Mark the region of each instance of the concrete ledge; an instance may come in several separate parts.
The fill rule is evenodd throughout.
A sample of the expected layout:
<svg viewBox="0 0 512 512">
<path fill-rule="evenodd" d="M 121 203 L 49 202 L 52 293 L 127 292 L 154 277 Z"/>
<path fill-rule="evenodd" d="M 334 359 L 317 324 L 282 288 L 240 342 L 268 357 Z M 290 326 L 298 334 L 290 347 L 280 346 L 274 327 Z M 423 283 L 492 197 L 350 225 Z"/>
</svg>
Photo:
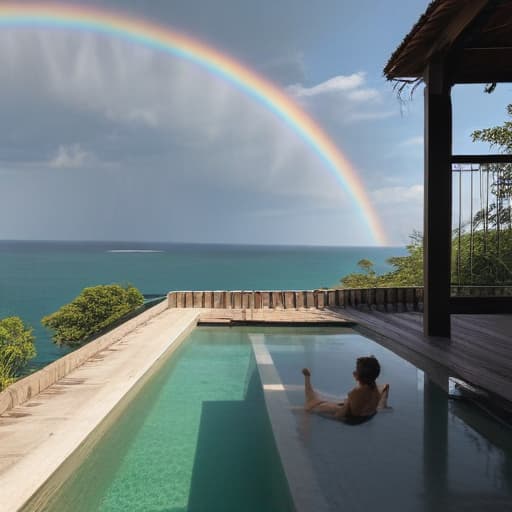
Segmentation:
<svg viewBox="0 0 512 512">
<path fill-rule="evenodd" d="M 143 326 L 132 331 L 115 344 L 93 357 L 34 399 L 0 416 L 0 499 L 2 512 L 16 512 L 32 497 L 39 501 L 34 494 L 76 450 L 94 436 L 98 426 L 117 413 L 118 407 L 128 404 L 123 400 L 165 361 L 196 326 L 198 315 L 197 310 L 180 311 L 167 309 L 151 319 Z M 33 510 L 45 510 L 42 506 Z M 47 489 L 42 493 L 47 497 Z"/>
<path fill-rule="evenodd" d="M 147 310 L 80 348 L 54 361 L 44 368 L 12 384 L 0 393 L 0 415 L 9 410 L 23 403 L 37 395 L 81 365 L 90 358 L 111 345 L 168 308 L 167 300 Z"/>
<path fill-rule="evenodd" d="M 265 344 L 263 335 L 250 335 L 251 342 L 263 389 L 266 407 L 271 424 L 276 444 L 294 503 L 296 512 L 326 512 L 330 510 L 318 483 L 311 462 L 304 449 L 292 412 L 292 407 L 287 397 L 286 390 L 282 383 L 269 352 Z"/>
</svg>

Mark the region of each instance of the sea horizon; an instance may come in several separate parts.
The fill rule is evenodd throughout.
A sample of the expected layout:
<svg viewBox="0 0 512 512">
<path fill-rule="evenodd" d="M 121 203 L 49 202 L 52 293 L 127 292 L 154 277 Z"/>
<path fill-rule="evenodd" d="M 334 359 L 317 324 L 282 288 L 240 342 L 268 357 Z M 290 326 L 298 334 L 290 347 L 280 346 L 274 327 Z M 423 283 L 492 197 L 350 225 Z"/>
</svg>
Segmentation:
<svg viewBox="0 0 512 512">
<path fill-rule="evenodd" d="M 359 245 L 345 244 L 341 245 L 321 244 L 306 244 L 302 243 L 290 244 L 262 243 L 238 242 L 198 242 L 176 241 L 155 241 L 133 240 L 100 240 L 58 239 L 0 239 L 0 243 L 63 243 L 78 244 L 82 243 L 87 244 L 101 244 L 105 243 L 130 244 L 147 244 L 176 245 L 209 246 L 218 246 L 216 245 L 239 247 L 239 246 L 258 247 L 289 247 L 338 248 L 405 248 L 407 244 L 401 245 Z"/>
<path fill-rule="evenodd" d="M 386 259 L 406 254 L 405 247 L 271 245 L 173 242 L 50 240 L 0 240 L 0 317 L 19 316 L 34 329 L 38 354 L 31 364 L 31 370 L 40 367 L 63 355 L 67 350 L 51 343 L 51 333 L 40 324 L 41 318 L 55 311 L 78 295 L 86 287 L 113 283 L 132 284 L 146 296 L 163 296 L 174 290 L 250 290 L 309 289 L 328 288 L 339 284 L 339 279 L 345 275 L 359 270 L 356 262 L 364 258 L 372 260 L 378 273 L 392 270 Z"/>
</svg>

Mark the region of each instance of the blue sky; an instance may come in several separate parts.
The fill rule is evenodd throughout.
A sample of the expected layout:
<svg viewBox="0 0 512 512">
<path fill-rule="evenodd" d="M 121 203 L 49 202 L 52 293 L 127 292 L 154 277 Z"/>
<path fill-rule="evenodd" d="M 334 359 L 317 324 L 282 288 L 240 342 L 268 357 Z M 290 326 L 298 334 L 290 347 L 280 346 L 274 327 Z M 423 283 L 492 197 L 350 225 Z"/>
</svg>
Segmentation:
<svg viewBox="0 0 512 512">
<path fill-rule="evenodd" d="M 342 190 L 308 146 L 269 112 L 226 83 L 187 62 L 115 38 L 65 30 L 1 28 L 0 33 L 0 182 L 0 239 L 123 240 L 336 245 L 372 245 L 374 241 L 347 190 Z M 411 101 L 402 107 L 381 72 L 388 58 L 428 5 L 428 0 L 394 1 L 396 9 L 378 0 L 323 0 L 319 2 L 292 0 L 250 2 L 238 0 L 141 1 L 129 0 L 88 2 L 182 30 L 237 58 L 287 91 L 325 130 L 356 168 L 393 244 L 403 245 L 413 229 L 421 229 L 423 154 L 423 93 L 420 85 Z M 502 123 L 512 86 L 503 84 L 491 95 L 483 94 L 483 86 L 457 87 L 454 91 L 454 153 L 487 153 L 489 148 L 471 143 L 471 130 Z"/>
</svg>

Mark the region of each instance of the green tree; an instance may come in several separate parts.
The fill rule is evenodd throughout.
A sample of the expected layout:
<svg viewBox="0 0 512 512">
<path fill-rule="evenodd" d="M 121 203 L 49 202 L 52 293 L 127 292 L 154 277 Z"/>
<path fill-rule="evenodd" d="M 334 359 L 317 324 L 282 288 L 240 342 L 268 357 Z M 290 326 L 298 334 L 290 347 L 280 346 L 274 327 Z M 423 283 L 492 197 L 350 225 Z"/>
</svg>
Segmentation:
<svg viewBox="0 0 512 512">
<path fill-rule="evenodd" d="M 490 186 L 495 199 L 488 207 L 477 212 L 473 218 L 473 227 L 486 229 L 490 228 L 496 228 L 498 224 L 504 225 L 512 223 L 512 210 L 510 202 L 512 198 L 512 164 L 491 164 L 486 168 L 492 178 Z M 502 125 L 473 131 L 471 135 L 473 142 L 485 142 L 489 144 L 491 148 L 495 147 L 501 152 L 507 154 L 512 154 L 512 121 L 505 121 Z M 507 105 L 507 115 L 512 118 L 512 104 Z"/>
<path fill-rule="evenodd" d="M 505 121 L 503 125 L 480 130 L 476 130 L 471 134 L 473 142 L 479 141 L 489 143 L 491 147 L 495 146 L 505 153 L 512 153 L 512 121 Z M 508 116 L 512 117 L 512 104 L 510 104 L 506 107 Z"/>
<path fill-rule="evenodd" d="M 497 229 L 484 230 L 480 229 L 472 233 L 461 233 L 460 240 L 456 238 L 453 243 L 452 258 L 452 283 L 464 285 L 512 285 L 512 230 L 508 229 L 504 230 L 500 233 L 499 249 L 498 250 Z"/>
<path fill-rule="evenodd" d="M 395 268 L 391 272 L 384 274 L 380 277 L 380 286 L 394 286 L 398 287 L 417 286 L 423 286 L 423 237 L 420 232 L 414 231 L 410 236 L 410 242 L 407 246 L 408 255 L 404 256 L 391 257 L 386 261 Z"/>
<path fill-rule="evenodd" d="M 55 343 L 73 346 L 78 345 L 94 334 L 102 330 L 143 304 L 144 299 L 142 294 L 134 287 L 129 285 L 125 287 L 113 284 L 86 288 L 70 303 L 63 306 L 57 311 L 43 318 L 41 322 L 44 326 L 54 330 L 53 339 Z"/>
<path fill-rule="evenodd" d="M 512 164 L 489 164 L 483 169 L 488 172 L 490 189 L 493 199 L 487 207 L 476 212 L 471 222 L 472 230 L 468 230 L 469 223 L 453 233 L 452 254 L 452 283 L 464 285 L 488 285 L 493 284 L 508 285 L 512 283 Z M 407 256 L 393 257 L 386 260 L 395 268 L 390 272 L 377 276 L 369 259 L 358 262 L 363 272 L 349 274 L 341 279 L 342 287 L 359 288 L 382 286 L 423 286 L 423 244 L 422 235 L 415 231 L 411 236 L 411 241 L 407 248 L 408 252 Z M 499 126 L 473 131 L 472 136 L 473 142 L 485 142 L 505 153 L 512 154 L 512 121 L 508 120 Z M 507 114 L 512 118 L 512 103 L 507 106 Z"/>
<path fill-rule="evenodd" d="M 340 280 L 343 288 L 399 287 L 406 286 L 423 286 L 423 241 L 421 233 L 414 231 L 410 238 L 410 242 L 407 248 L 408 254 L 404 256 L 391 257 L 387 261 L 394 269 L 387 273 L 379 275 L 373 270 L 373 263 L 369 260 L 363 259 L 358 262 L 358 266 L 362 269 L 362 272 L 349 274 Z"/>
<path fill-rule="evenodd" d="M 374 263 L 368 259 L 360 259 L 357 264 L 361 271 L 347 275 L 340 280 L 342 283 L 343 287 L 350 288 L 360 288 L 375 287 L 377 278 L 376 273 L 374 270 Z"/>
<path fill-rule="evenodd" d="M 16 380 L 22 370 L 30 359 L 36 356 L 36 352 L 34 342 L 34 337 L 32 333 L 32 329 L 24 325 L 23 321 L 18 317 L 8 317 L 0 320 L 0 390 Z"/>
</svg>

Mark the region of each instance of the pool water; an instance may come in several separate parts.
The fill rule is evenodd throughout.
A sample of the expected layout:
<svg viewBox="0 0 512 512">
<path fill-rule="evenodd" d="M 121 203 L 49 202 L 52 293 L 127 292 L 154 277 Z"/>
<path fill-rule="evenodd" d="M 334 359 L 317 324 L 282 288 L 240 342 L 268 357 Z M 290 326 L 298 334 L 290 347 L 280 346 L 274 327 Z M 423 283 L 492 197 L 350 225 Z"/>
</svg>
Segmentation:
<svg viewBox="0 0 512 512">
<path fill-rule="evenodd" d="M 302 445 L 317 477 L 319 487 L 331 510 L 428 511 L 512 511 L 512 429 L 491 418 L 473 405 L 464 402 L 451 400 L 428 375 L 381 345 L 354 332 L 348 331 L 335 333 L 299 331 L 292 336 L 277 332 L 264 334 L 265 344 L 287 393 Z M 314 387 L 325 395 L 342 398 L 355 384 L 352 375 L 357 357 L 374 354 L 383 368 L 378 383 L 390 383 L 390 410 L 379 414 L 369 422 L 357 427 L 305 413 L 300 407 L 304 402 L 302 367 L 310 367 Z M 436 381 L 443 379 L 443 368 L 435 367 Z"/>
<path fill-rule="evenodd" d="M 49 494 L 46 490 L 33 500 L 26 509 L 61 512 L 126 511 L 250 511 L 292 511 L 291 499 L 274 442 L 251 346 L 245 333 L 234 331 L 218 331 L 214 329 L 196 329 L 172 357 L 139 392 L 122 415 L 100 440 L 74 473 L 63 483 L 51 482 L 53 496 L 49 499 L 40 496 Z"/>
<path fill-rule="evenodd" d="M 264 400 L 261 382 L 250 339 L 255 335 L 262 338 L 284 387 L 300 444 L 330 510 L 429 511 L 512 511 L 512 431 L 467 403 L 451 401 L 427 374 L 382 346 L 350 329 L 248 328 L 203 328 L 197 328 L 174 355 L 149 379 L 118 418 L 81 460 L 76 470 L 62 469 L 25 509 L 65 512 L 122 511 L 251 511 L 265 512 L 294 510 L 284 470 L 286 451 L 281 450 L 283 461 L 279 457 Z M 390 411 L 381 413 L 364 425 L 351 426 L 303 412 L 302 367 L 311 367 L 313 383 L 321 393 L 342 397 L 354 386 L 352 374 L 357 356 L 372 354 L 378 358 L 383 369 L 378 382 L 391 384 Z M 436 369 L 436 381 L 443 378 L 442 369 Z"/>
</svg>

